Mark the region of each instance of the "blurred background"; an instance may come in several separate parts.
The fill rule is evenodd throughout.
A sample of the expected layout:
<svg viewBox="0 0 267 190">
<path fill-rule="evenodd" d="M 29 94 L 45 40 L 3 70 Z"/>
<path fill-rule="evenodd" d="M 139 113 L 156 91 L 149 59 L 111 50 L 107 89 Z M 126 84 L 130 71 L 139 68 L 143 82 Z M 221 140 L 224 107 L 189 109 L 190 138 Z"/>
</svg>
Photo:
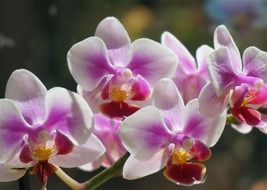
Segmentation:
<svg viewBox="0 0 267 190">
<path fill-rule="evenodd" d="M 124 24 L 132 40 L 141 37 L 148 37 L 160 42 L 161 32 L 169 31 L 175 35 L 190 51 L 194 56 L 196 48 L 204 43 L 213 46 L 213 29 L 220 24 L 225 24 L 230 31 L 241 53 L 247 46 L 256 46 L 261 49 L 267 51 L 267 42 L 266 38 L 267 28 L 267 1 L 263 0 L 140 0 L 114 0 L 110 1 L 90 0 L 37 0 L 0 0 L 0 96 L 4 97 L 5 86 L 9 76 L 15 69 L 24 68 L 30 70 L 38 76 L 48 89 L 55 86 L 62 86 L 71 90 L 76 91 L 76 85 L 67 68 L 66 55 L 72 45 L 93 34 L 98 23 L 107 16 L 115 16 Z M 99 190 L 121 190 L 125 189 L 132 190 L 147 189 L 160 190 L 164 189 L 175 190 L 267 190 L 267 136 L 255 130 L 246 135 L 242 135 L 227 126 L 226 129 L 217 145 L 213 149 L 213 156 L 207 163 L 207 178 L 205 184 L 188 187 L 177 186 L 166 180 L 161 172 L 145 178 L 133 181 L 127 181 L 120 178 L 114 179 L 99 188 Z M 94 175 L 100 171 L 88 173 L 76 169 L 65 171 L 79 181 L 83 181 Z M 52 176 L 48 183 L 48 189 L 68 189 L 56 176 Z M 18 190 L 18 182 L 0 183 L 0 190 Z M 32 189 L 39 189 L 38 182 L 36 176 L 30 176 Z"/>
</svg>

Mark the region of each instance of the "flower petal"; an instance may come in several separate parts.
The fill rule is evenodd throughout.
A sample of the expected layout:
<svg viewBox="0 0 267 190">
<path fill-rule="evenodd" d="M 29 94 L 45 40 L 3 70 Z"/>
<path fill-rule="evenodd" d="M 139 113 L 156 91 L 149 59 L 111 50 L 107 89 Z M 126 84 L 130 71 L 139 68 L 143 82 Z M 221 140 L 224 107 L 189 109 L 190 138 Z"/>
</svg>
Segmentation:
<svg viewBox="0 0 267 190">
<path fill-rule="evenodd" d="M 181 96 L 174 83 L 171 79 L 165 78 L 163 79 L 162 79 L 158 82 L 157 83 L 153 91 L 153 103 L 158 109 L 163 110 L 168 110 L 173 108 L 177 106 L 181 111 L 184 107 L 184 104 Z"/>
<path fill-rule="evenodd" d="M 239 122 L 243 122 L 249 125 L 255 126 L 261 122 L 261 113 L 256 110 L 251 108 L 245 107 L 235 107 L 231 109 L 232 116 L 233 115 Z"/>
<path fill-rule="evenodd" d="M 194 157 L 191 159 L 198 161 L 204 161 L 208 160 L 211 156 L 211 150 L 204 144 L 200 141 L 195 139 L 194 144 L 191 151 L 194 153 Z"/>
<path fill-rule="evenodd" d="M 134 96 L 129 99 L 137 101 L 142 101 L 146 100 L 150 97 L 151 91 L 150 85 L 149 84 L 141 75 L 137 75 L 137 76 L 134 83 L 133 84 L 131 88 L 132 93 L 133 91 Z"/>
<path fill-rule="evenodd" d="M 251 132 L 251 131 L 253 127 L 245 123 L 242 123 L 238 125 L 232 124 L 231 127 L 239 132 L 243 134 L 247 134 L 247 133 Z"/>
<path fill-rule="evenodd" d="M 153 91 L 153 103 L 157 108 L 161 110 L 161 114 L 162 114 L 169 129 L 173 131 L 175 131 L 179 130 L 178 128 L 182 125 L 183 119 L 184 107 L 185 107 L 181 96 L 174 83 L 171 79 L 164 78 L 159 81 L 156 85 Z"/>
<path fill-rule="evenodd" d="M 7 83 L 5 95 L 5 97 L 13 100 L 19 107 L 25 120 L 30 124 L 34 125 L 34 124 L 44 120 L 45 114 L 44 104 L 45 100 L 45 95 L 47 91 L 45 87 L 39 79 L 32 73 L 26 70 L 22 69 L 13 72 L 10 77 Z"/>
<path fill-rule="evenodd" d="M 56 147 L 57 151 L 57 155 L 63 154 L 67 154 L 71 152 L 72 152 L 74 146 L 70 139 L 68 139 L 65 135 L 58 131 L 56 131 L 55 142 Z"/>
<path fill-rule="evenodd" d="M 226 120 L 226 111 L 223 112 L 223 113 L 216 117 L 206 117 L 199 113 L 199 106 L 198 101 L 199 100 L 195 99 L 187 103 L 184 117 L 185 123 L 183 130 L 183 134 L 193 138 L 199 140 L 209 147 L 214 146 L 220 137 L 224 129 Z"/>
<path fill-rule="evenodd" d="M 142 160 L 146 160 L 151 158 L 153 154 L 159 151 L 162 147 L 166 145 L 172 137 L 171 133 L 165 124 L 163 119 L 159 111 L 155 107 L 151 106 L 148 106 L 141 109 L 132 115 L 123 120 L 120 131 L 120 136 L 125 147 L 131 154 L 138 159 Z"/>
<path fill-rule="evenodd" d="M 206 168 L 203 164 L 197 163 L 184 163 L 186 164 L 178 165 L 171 165 L 167 167 L 166 168 L 164 171 L 164 176 L 171 181 L 179 185 L 191 186 L 191 185 L 204 183 L 205 180 Z"/>
<path fill-rule="evenodd" d="M 79 95 L 75 93 L 59 87 L 51 88 L 47 93 L 46 100 L 46 120 L 43 126 L 48 129 L 53 130 L 57 130 L 69 137 L 73 138 L 80 144 L 85 143 L 89 136 L 91 132 L 92 122 L 92 113 L 88 105 L 83 98 Z"/>
<path fill-rule="evenodd" d="M 77 167 L 86 164 L 95 160 L 99 158 L 105 152 L 105 148 L 96 136 L 92 134 L 85 143 L 86 144 L 78 145 L 74 145 L 72 152 L 62 155 L 56 155 L 52 157 L 48 160 L 50 162 L 49 163 L 57 165 L 61 167 L 71 168 L 73 167 Z"/>
<path fill-rule="evenodd" d="M 159 151 L 152 156 L 151 159 L 144 161 L 136 159 L 132 154 L 130 157 L 129 157 L 124 165 L 123 170 L 123 178 L 130 180 L 132 180 L 140 178 L 157 172 L 163 168 L 166 164 L 170 156 L 168 151 L 163 149 Z"/>
<path fill-rule="evenodd" d="M 204 86 L 200 93 L 199 98 L 199 109 L 200 113 L 206 116 L 211 117 L 215 117 L 219 115 L 224 112 L 227 108 L 230 97 L 230 93 L 227 93 L 220 96 L 217 96 L 210 82 L 208 84 Z"/>
<path fill-rule="evenodd" d="M 228 91 L 234 87 L 238 78 L 237 74 L 234 70 L 230 56 L 229 51 L 225 48 L 219 48 L 212 53 L 210 54 L 209 65 L 210 76 L 211 78 L 212 84 L 217 95 L 218 96 L 222 95 L 225 91 Z"/>
<path fill-rule="evenodd" d="M 101 38 L 104 42 L 108 50 L 109 59 L 114 66 L 121 66 L 123 67 L 127 65 L 130 57 L 130 50 L 131 42 L 128 34 L 124 27 L 119 21 L 119 20 L 114 17 L 108 17 L 101 21 L 97 27 L 95 34 L 95 36 Z"/>
<path fill-rule="evenodd" d="M 184 77 L 181 77 L 178 75 L 174 78 L 173 79 L 181 94 L 185 103 L 185 104 L 191 100 L 198 97 L 200 93 L 200 92 L 205 85 L 206 83 L 205 79 L 198 73 L 194 73 L 196 74 L 191 74 Z"/>
<path fill-rule="evenodd" d="M 110 77 L 105 77 L 100 83 L 93 91 L 87 91 L 83 89 L 82 88 L 79 84 L 77 87 L 77 91 L 79 95 L 80 94 L 86 101 L 91 109 L 93 113 L 95 113 L 99 112 L 99 105 L 103 103 L 103 101 L 101 95 L 101 91 L 104 85 L 108 82 L 109 78 Z"/>
<path fill-rule="evenodd" d="M 108 53 L 105 45 L 103 41 L 96 37 L 90 37 L 72 46 L 67 55 L 68 66 L 71 73 L 76 82 L 84 89 L 90 91 L 94 90 L 104 78 L 110 74 L 114 74 L 114 68 L 110 63 L 108 57 Z"/>
<path fill-rule="evenodd" d="M 105 156 L 109 163 L 109 165 L 114 163 L 115 162 L 125 154 L 126 152 L 125 148 L 123 146 L 118 133 L 119 133 L 120 125 L 121 125 L 121 121 L 116 119 L 111 119 L 100 114 L 95 114 L 94 117 L 94 123 L 93 134 L 95 134 L 103 144 L 106 148 L 106 152 Z"/>
<path fill-rule="evenodd" d="M 208 60 L 209 56 L 214 50 L 214 49 L 207 45 L 203 45 L 199 47 L 196 52 L 196 59 L 198 64 L 197 68 L 198 66 L 198 72 L 203 78 L 208 79 L 209 79 L 208 66 Z"/>
<path fill-rule="evenodd" d="M 100 105 L 99 110 L 105 115 L 111 118 L 121 118 L 126 116 L 130 116 L 131 115 L 140 109 L 140 107 L 133 104 L 128 104 L 124 102 L 116 102 L 112 101 L 110 102 L 104 103 Z"/>
<path fill-rule="evenodd" d="M 225 47 L 229 50 L 230 58 L 231 61 L 234 69 L 236 70 L 234 71 L 241 72 L 242 70 L 242 64 L 240 55 L 239 51 L 230 34 L 226 27 L 224 25 L 220 25 L 215 29 L 214 36 L 214 45 L 215 49 L 222 48 L 220 47 Z"/>
<path fill-rule="evenodd" d="M 257 77 L 263 79 L 264 82 L 267 82 L 267 53 L 258 49 L 258 48 L 251 46 L 253 47 L 249 47 L 244 51 L 243 55 L 244 71 L 248 76 L 252 76 Z"/>
<path fill-rule="evenodd" d="M 25 175 L 25 174 L 27 170 L 26 168 L 19 169 L 11 168 L 7 165 L 3 164 L 0 164 L 0 182 L 5 182 L 14 181 L 20 178 Z"/>
<path fill-rule="evenodd" d="M 101 157 L 97 160 L 80 166 L 78 168 L 84 171 L 92 171 L 97 169 L 101 167 L 103 160 L 104 156 Z"/>
<path fill-rule="evenodd" d="M 165 77 L 171 77 L 174 73 L 176 69 L 177 65 L 177 58 L 174 53 L 173 53 L 166 47 L 154 41 L 147 39 L 139 39 L 135 41 L 134 41 L 132 45 L 133 55 L 132 54 L 132 59 L 127 67 L 135 74 L 139 74 L 145 78 L 150 84 L 153 87 L 158 80 Z"/>
<path fill-rule="evenodd" d="M 19 109 L 15 104 L 13 101 L 6 99 L 1 99 L 0 102 L 0 156 L 0 163 L 6 162 L 11 157 L 17 152 L 19 151 L 19 148 L 22 144 L 24 135 L 29 132 L 30 128 L 30 127 L 26 122 L 23 117 Z"/>
<path fill-rule="evenodd" d="M 168 32 L 164 32 L 161 37 L 161 43 L 171 49 L 177 56 L 179 60 L 179 64 L 184 71 L 188 73 L 192 73 L 196 68 L 196 65 L 194 57 L 193 57 L 182 43 L 174 36 L 170 33 Z"/>
</svg>

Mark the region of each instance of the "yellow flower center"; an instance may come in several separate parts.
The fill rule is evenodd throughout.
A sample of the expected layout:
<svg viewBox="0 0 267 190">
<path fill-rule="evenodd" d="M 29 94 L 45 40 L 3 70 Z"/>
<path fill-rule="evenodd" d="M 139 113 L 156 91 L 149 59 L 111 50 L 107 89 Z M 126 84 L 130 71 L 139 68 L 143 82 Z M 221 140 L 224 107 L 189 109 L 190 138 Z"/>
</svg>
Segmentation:
<svg viewBox="0 0 267 190">
<path fill-rule="evenodd" d="M 49 159 L 51 155 L 55 152 L 55 148 L 53 147 L 39 147 L 38 149 L 34 150 L 33 155 L 38 161 L 45 161 Z"/>
<path fill-rule="evenodd" d="M 252 89 L 250 90 L 249 91 L 247 95 L 246 95 L 241 105 L 241 106 L 245 106 L 251 101 L 255 98 L 256 92 L 256 91 Z"/>
<path fill-rule="evenodd" d="M 119 87 L 113 87 L 110 92 L 110 96 L 111 100 L 115 101 L 116 102 L 122 102 L 127 98 L 129 94 L 128 91 L 124 90 Z"/>
<path fill-rule="evenodd" d="M 189 160 L 192 158 L 192 153 L 190 151 L 186 150 L 175 150 L 172 155 L 172 163 L 178 165 L 184 164 Z"/>
</svg>

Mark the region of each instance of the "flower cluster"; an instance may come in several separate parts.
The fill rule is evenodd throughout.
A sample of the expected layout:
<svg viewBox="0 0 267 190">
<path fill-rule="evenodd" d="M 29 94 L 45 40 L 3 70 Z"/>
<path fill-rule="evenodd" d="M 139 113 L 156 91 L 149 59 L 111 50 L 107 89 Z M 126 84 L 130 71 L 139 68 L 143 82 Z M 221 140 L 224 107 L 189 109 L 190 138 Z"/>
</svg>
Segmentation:
<svg viewBox="0 0 267 190">
<path fill-rule="evenodd" d="M 196 60 L 177 38 L 167 31 L 162 34 L 161 43 L 145 38 L 131 41 L 123 25 L 115 17 L 109 17 L 101 21 L 96 30 L 95 35 L 73 45 L 67 55 L 68 69 L 78 85 L 76 93 L 60 87 L 56 87 L 48 90 L 34 74 L 24 69 L 17 70 L 12 73 L 7 83 L 5 97 L 0 100 L 0 181 L 10 181 L 20 179 L 29 168 L 32 173 L 37 175 L 44 189 L 49 176 L 57 172 L 60 167 L 77 167 L 86 171 L 91 171 L 101 166 L 109 168 L 129 151 L 130 155 L 124 164 L 122 174 L 125 179 L 136 179 L 155 173 L 162 169 L 165 177 L 176 184 L 188 186 L 205 182 L 206 176 L 206 168 L 203 162 L 212 157 L 210 148 L 216 144 L 220 137 L 228 120 L 233 128 L 242 133 L 248 133 L 254 126 L 267 134 L 267 65 L 267 53 L 255 47 L 248 47 L 244 52 L 241 60 L 240 54 L 230 34 L 224 25 L 217 27 L 214 33 L 214 48 L 202 44 L 196 51 Z"/>
</svg>

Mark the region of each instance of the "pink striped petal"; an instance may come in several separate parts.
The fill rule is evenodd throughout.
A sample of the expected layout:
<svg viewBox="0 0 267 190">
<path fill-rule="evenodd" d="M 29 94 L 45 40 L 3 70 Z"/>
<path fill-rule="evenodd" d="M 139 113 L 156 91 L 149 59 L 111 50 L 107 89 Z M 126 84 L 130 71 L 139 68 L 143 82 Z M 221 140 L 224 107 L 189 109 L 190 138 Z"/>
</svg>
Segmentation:
<svg viewBox="0 0 267 190">
<path fill-rule="evenodd" d="M 127 160 L 123 168 L 123 178 L 130 180 L 132 180 L 140 178 L 145 176 L 150 175 L 157 172 L 167 165 L 166 164 L 170 156 L 170 152 L 167 150 L 162 149 L 154 154 L 150 159 L 146 160 L 145 161 L 136 159 L 135 157 L 131 155 Z"/>
<path fill-rule="evenodd" d="M 91 135 L 84 144 L 80 145 L 74 145 L 73 149 L 70 153 L 66 154 L 61 154 L 55 155 L 48 160 L 49 163 L 57 165 L 61 167 L 64 167 L 68 168 L 77 167 L 88 163 L 98 159 L 105 152 L 105 148 L 99 140 L 95 135 Z"/>
<path fill-rule="evenodd" d="M 249 76 L 257 77 L 263 79 L 264 82 L 267 82 L 267 53 L 258 49 L 258 48 L 251 46 L 253 47 L 249 47 L 244 51 L 243 56 L 244 69 L 243 69 L 245 74 Z"/>
<path fill-rule="evenodd" d="M 202 142 L 207 146 L 210 147 L 215 145 L 219 139 L 224 129 L 226 120 L 226 111 L 216 117 L 206 117 L 202 115 L 199 111 L 199 104 L 197 99 L 193 99 L 195 100 L 190 101 L 186 106 L 184 117 L 185 123 L 182 130 L 184 135 L 191 137 Z"/>
<path fill-rule="evenodd" d="M 131 42 L 126 30 L 125 29 L 123 25 L 119 22 L 119 20 L 114 17 L 108 17 L 101 21 L 97 27 L 95 34 L 95 36 L 101 38 L 104 42 L 108 50 L 109 59 L 114 66 L 117 66 L 124 67 L 128 64 L 130 56 L 130 50 Z"/>
<path fill-rule="evenodd" d="M 236 72 L 241 72 L 242 70 L 242 64 L 240 54 L 238 49 L 229 32 L 225 26 L 224 25 L 220 25 L 215 29 L 214 36 L 214 45 L 215 49 L 218 49 L 222 47 L 226 47 L 228 49 L 230 57 L 233 67 Z"/>
<path fill-rule="evenodd" d="M 199 109 L 200 113 L 206 116 L 211 117 L 215 117 L 219 115 L 224 112 L 227 108 L 230 97 L 230 93 L 226 93 L 221 95 L 222 96 L 217 96 L 210 82 L 208 84 L 204 86 L 200 93 L 199 98 Z"/>
<path fill-rule="evenodd" d="M 30 127 L 26 122 L 23 117 L 19 109 L 15 104 L 13 101 L 6 99 L 1 99 L 0 102 L 0 140 L 1 138 L 0 145 L 0 163 L 6 162 L 9 158 L 14 156 L 15 153 L 19 151 L 23 143 L 23 138 L 25 134 L 30 132 Z"/>
<path fill-rule="evenodd" d="M 43 125 L 46 128 L 50 130 L 58 130 L 69 138 L 73 138 L 80 144 L 85 143 L 89 136 L 91 132 L 92 122 L 92 113 L 88 105 L 83 98 L 79 95 L 75 93 L 59 87 L 51 88 L 47 93 L 46 100 L 46 119 Z"/>
<path fill-rule="evenodd" d="M 208 78 L 209 80 L 208 63 L 209 55 L 215 50 L 207 45 L 203 45 L 199 47 L 196 52 L 196 56 L 198 72 L 203 78 L 207 80 Z"/>
<path fill-rule="evenodd" d="M 177 58 L 174 53 L 166 47 L 154 41 L 147 39 L 139 39 L 135 41 L 134 41 L 132 45 L 132 50 L 133 52 L 132 59 L 127 67 L 135 74 L 139 74 L 147 80 L 150 84 L 153 87 L 158 80 L 165 77 L 171 77 L 174 73 L 176 69 L 177 65 Z"/>
<path fill-rule="evenodd" d="M 13 72 L 10 77 L 7 83 L 5 95 L 5 97 L 13 100 L 19 107 L 25 120 L 31 125 L 38 123 L 44 119 L 45 115 L 45 111 L 44 107 L 45 101 L 45 95 L 47 91 L 45 87 L 39 79 L 32 73 L 26 70 L 22 69 Z"/>
<path fill-rule="evenodd" d="M 71 73 L 76 82 L 85 90 L 91 91 L 95 89 L 103 79 L 109 75 L 114 73 L 114 68 L 109 61 L 107 49 L 103 41 L 96 37 L 90 37 L 72 46 L 68 53 L 67 58 L 68 62 L 68 66 Z"/>
<path fill-rule="evenodd" d="M 172 137 L 172 135 L 170 131 L 165 124 L 163 119 L 159 111 L 155 107 L 151 106 L 146 106 L 148 107 L 143 108 L 132 115 L 123 120 L 120 131 L 120 136 L 125 147 L 131 154 L 138 159 L 143 160 L 149 159 L 154 154 L 167 144 Z"/>
<path fill-rule="evenodd" d="M 182 69 L 187 73 L 191 73 L 195 71 L 196 69 L 196 63 L 194 58 L 189 52 L 183 44 L 174 36 L 170 33 L 168 32 L 164 32 L 161 37 L 161 40 L 162 44 L 166 46 L 172 50 L 177 56 L 179 60 L 179 65 L 181 65 L 180 69 Z"/>
</svg>

